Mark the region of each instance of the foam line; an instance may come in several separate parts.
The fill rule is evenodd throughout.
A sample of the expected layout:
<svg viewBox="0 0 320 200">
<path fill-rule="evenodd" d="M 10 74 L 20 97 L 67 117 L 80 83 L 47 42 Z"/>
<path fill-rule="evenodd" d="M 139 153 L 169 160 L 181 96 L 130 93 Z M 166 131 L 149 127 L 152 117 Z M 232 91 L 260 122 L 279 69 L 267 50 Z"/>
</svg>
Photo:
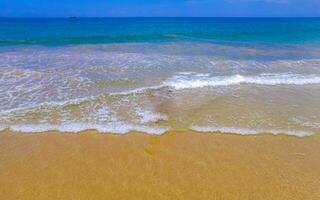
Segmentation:
<svg viewBox="0 0 320 200">
<path fill-rule="evenodd" d="M 164 85 L 174 88 L 178 90 L 180 89 L 197 88 L 208 87 L 227 86 L 245 84 L 270 85 L 299 85 L 316 84 L 320 84 L 320 76 L 312 75 L 306 75 L 306 76 L 294 74 L 264 74 L 253 76 L 246 76 L 237 74 L 239 75 L 225 76 L 216 77 L 202 76 L 197 75 L 187 76 L 181 75 L 175 76 L 167 80 Z"/>
<path fill-rule="evenodd" d="M 125 134 L 132 131 L 136 131 L 154 135 L 160 135 L 164 133 L 168 130 L 166 127 L 153 127 L 141 125 L 132 124 L 120 122 L 113 122 L 115 123 L 101 124 L 76 123 L 68 123 L 59 125 L 47 124 L 27 124 L 13 125 L 9 127 L 10 130 L 15 132 L 36 133 L 44 132 L 49 131 L 55 131 L 72 133 L 76 133 L 87 130 L 97 130 L 98 132 L 105 133 Z"/>
<path fill-rule="evenodd" d="M 281 130 L 274 130 L 269 129 L 263 130 L 243 128 L 233 127 L 228 127 L 208 126 L 198 126 L 194 125 L 190 127 L 190 129 L 199 132 L 213 132 L 228 133 L 232 133 L 242 135 L 252 135 L 264 133 L 269 133 L 274 135 L 283 134 L 296 136 L 301 137 L 313 135 L 314 133 L 302 131 Z"/>
</svg>

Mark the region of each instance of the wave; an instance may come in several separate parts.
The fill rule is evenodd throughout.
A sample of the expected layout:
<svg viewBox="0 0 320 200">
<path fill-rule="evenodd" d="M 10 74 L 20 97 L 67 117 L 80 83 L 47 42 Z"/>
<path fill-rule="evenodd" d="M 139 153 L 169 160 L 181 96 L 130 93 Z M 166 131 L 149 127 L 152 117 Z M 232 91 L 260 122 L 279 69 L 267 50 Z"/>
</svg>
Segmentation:
<svg viewBox="0 0 320 200">
<path fill-rule="evenodd" d="M 235 85 L 246 84 L 269 85 L 299 85 L 316 84 L 320 84 L 320 76 L 312 75 L 287 74 L 264 74 L 252 76 L 244 75 L 239 74 L 230 76 L 221 76 L 211 77 L 207 74 L 196 74 L 190 75 L 180 74 L 169 79 L 163 84 L 166 86 L 172 87 L 178 90 L 183 89 L 187 89 L 207 87 L 230 86 Z"/>
<path fill-rule="evenodd" d="M 12 113 L 18 111 L 31 109 L 37 107 L 45 107 L 62 106 L 72 104 L 79 104 L 85 101 L 90 101 L 100 97 L 104 95 L 109 96 L 122 96 L 138 94 L 142 94 L 147 91 L 154 90 L 159 90 L 165 88 L 172 88 L 176 90 L 189 89 L 193 89 L 207 87 L 219 87 L 239 85 L 244 84 L 265 85 L 269 86 L 282 85 L 301 85 L 320 84 L 320 76 L 316 75 L 285 74 L 263 74 L 251 76 L 238 74 L 229 76 L 219 76 L 211 77 L 210 74 L 199 74 L 192 72 L 180 72 L 180 73 L 164 81 L 160 85 L 142 87 L 130 90 L 119 92 L 115 92 L 107 94 L 101 94 L 93 96 L 84 97 L 66 100 L 64 101 L 53 101 L 40 103 L 36 105 L 24 106 L 0 111 L 0 114 L 5 114 Z"/>
<path fill-rule="evenodd" d="M 112 123 L 101 124 L 79 123 L 69 123 L 57 125 L 51 124 L 20 124 L 8 126 L 0 126 L 0 131 L 7 129 L 14 132 L 33 133 L 38 133 L 50 131 L 55 131 L 71 133 L 76 133 L 88 130 L 95 130 L 101 133 L 125 134 L 134 131 L 141 132 L 154 135 L 160 135 L 168 131 L 168 127 L 154 127 L 142 125 L 133 124 L 121 122 L 110 122 Z"/>
<path fill-rule="evenodd" d="M 234 127 L 229 127 L 209 126 L 198 126 L 194 125 L 190 127 L 190 129 L 199 132 L 211 132 L 230 133 L 242 135 L 254 135 L 258 134 L 267 133 L 275 135 L 282 134 L 295 136 L 300 137 L 309 136 L 314 134 L 315 133 L 302 131 L 281 130 L 277 130 L 273 129 L 274 130 L 268 129 L 265 130 L 261 129 L 253 129 Z"/>
<path fill-rule="evenodd" d="M 7 127 L 2 125 L 0 125 L 0 132 L 5 130 Z"/>
<path fill-rule="evenodd" d="M 153 135 L 161 135 L 169 131 L 169 130 L 174 131 L 173 129 L 169 129 L 168 127 L 154 126 L 153 127 L 149 126 L 139 125 L 121 122 L 112 122 L 114 123 L 102 124 L 76 123 L 68 123 L 59 125 L 47 124 L 23 124 L 7 126 L 0 126 L 0 132 L 7 129 L 14 132 L 31 133 L 40 133 L 50 131 L 56 131 L 70 133 L 78 133 L 83 131 L 94 130 L 98 131 L 99 133 L 126 134 L 135 131 Z M 279 135 L 279 134 L 295 136 L 300 137 L 310 136 L 314 134 L 313 132 L 299 131 L 286 130 L 264 129 L 252 129 L 235 127 L 209 126 L 198 126 L 194 125 L 189 127 L 190 130 L 203 133 L 219 133 L 228 134 L 247 135 L 268 134 Z"/>
<path fill-rule="evenodd" d="M 266 74 L 248 75 L 238 74 L 226 76 L 214 76 L 208 73 L 198 73 L 186 71 L 184 72 L 176 73 L 168 78 L 161 80 L 155 85 L 148 85 L 144 87 L 138 87 L 134 89 L 111 93 L 103 92 L 95 95 L 70 99 L 63 101 L 49 101 L 23 106 L 17 106 L 16 108 L 0 110 L 0 131 L 6 129 L 16 132 L 42 132 L 49 131 L 72 132 L 78 132 L 88 130 L 96 130 L 102 133 L 107 133 L 124 134 L 134 131 L 143 132 L 149 134 L 161 135 L 170 129 L 170 125 L 171 115 L 162 110 L 157 110 L 154 102 L 158 99 L 157 95 L 163 96 L 174 90 L 186 90 L 181 93 L 171 94 L 167 98 L 178 97 L 175 95 L 183 95 L 189 91 L 186 89 L 200 89 L 204 87 L 219 87 L 232 88 L 234 86 L 243 84 L 275 86 L 280 85 L 301 85 L 320 84 L 320 75 L 316 74 L 305 75 L 301 74 Z M 300 137 L 314 134 L 311 132 L 286 130 L 286 127 L 279 127 L 280 130 L 258 129 L 251 129 L 232 127 L 211 127 L 191 126 L 190 129 L 200 132 L 217 132 L 241 134 L 241 135 L 265 133 L 294 135 Z M 319 128 L 318 120 L 312 123 L 304 123 L 296 126 L 301 130 L 305 130 L 301 126 L 307 127 L 306 130 L 315 130 Z M 51 117 L 50 113 L 59 113 L 59 121 L 55 117 Z M 83 112 L 79 115 L 73 114 L 74 110 Z M 128 112 L 128 117 L 120 114 L 124 112 Z M 39 118 L 32 116 L 43 116 L 45 117 Z M 110 112 L 106 109 L 110 107 Z"/>
</svg>

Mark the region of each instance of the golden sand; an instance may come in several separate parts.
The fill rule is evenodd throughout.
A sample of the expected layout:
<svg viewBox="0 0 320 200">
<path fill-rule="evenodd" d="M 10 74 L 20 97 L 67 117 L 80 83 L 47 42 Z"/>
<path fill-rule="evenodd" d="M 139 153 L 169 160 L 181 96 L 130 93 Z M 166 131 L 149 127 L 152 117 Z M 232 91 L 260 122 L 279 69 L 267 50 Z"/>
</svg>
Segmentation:
<svg viewBox="0 0 320 200">
<path fill-rule="evenodd" d="M 30 199 L 35 200 L 65 199 L 69 200 L 150 199 L 206 199 L 227 200 L 231 199 L 252 200 L 320 200 L 320 137 L 316 136 L 300 138 L 281 135 L 275 136 L 270 135 L 244 136 L 225 134 L 204 134 L 185 131 L 183 132 L 171 132 L 162 136 L 153 136 L 137 133 L 122 135 L 99 134 L 92 132 L 87 132 L 79 134 L 46 133 L 40 134 L 23 134 L 4 132 L 0 133 L 0 200 Z"/>
</svg>

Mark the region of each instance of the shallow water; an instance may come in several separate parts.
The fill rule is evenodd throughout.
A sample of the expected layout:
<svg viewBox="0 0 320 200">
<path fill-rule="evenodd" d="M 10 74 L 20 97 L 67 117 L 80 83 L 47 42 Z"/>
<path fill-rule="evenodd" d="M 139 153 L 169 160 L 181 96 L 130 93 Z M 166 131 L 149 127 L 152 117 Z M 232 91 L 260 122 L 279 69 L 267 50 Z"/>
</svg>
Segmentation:
<svg viewBox="0 0 320 200">
<path fill-rule="evenodd" d="M 161 134 L 168 130 L 193 129 L 199 131 L 211 131 L 232 132 L 242 134 L 254 134 L 264 132 L 276 134 L 283 133 L 300 136 L 320 133 L 320 47 L 316 41 L 320 36 L 316 29 L 302 41 L 293 32 L 289 34 L 290 41 L 284 39 L 279 42 L 282 30 L 278 24 L 272 42 L 257 33 L 263 31 L 260 24 L 280 23 L 271 20 L 267 22 L 250 22 L 257 35 L 252 36 L 250 41 L 230 40 L 226 42 L 224 37 L 216 37 L 217 43 L 206 37 L 196 40 L 177 39 L 170 41 L 156 39 L 147 42 L 131 41 L 126 40 L 125 43 L 99 41 L 98 44 L 92 44 L 89 39 L 87 44 L 74 44 L 73 39 L 67 45 L 56 42 L 53 47 L 42 42 L 40 35 L 26 32 L 26 36 L 17 34 L 28 24 L 23 23 L 18 26 L 17 33 L 12 36 L 28 38 L 32 36 L 36 45 L 16 41 L 9 45 L 3 42 L 0 48 L 0 129 L 9 128 L 14 131 L 37 132 L 52 130 L 75 132 L 90 129 L 96 129 L 101 132 L 126 133 L 133 130 L 154 134 Z M 232 29 L 235 34 L 241 34 L 235 30 L 244 21 L 239 22 L 226 21 L 215 28 L 209 28 L 208 35 L 213 38 L 212 31 L 226 31 Z M 296 28 L 310 28 L 310 21 L 302 22 L 298 20 Z M 149 34 L 154 34 L 147 25 L 152 22 L 144 22 L 142 28 L 136 30 L 143 30 Z M 0 30 L 0 38 L 7 38 L 8 25 Z M 198 31 L 205 26 L 199 22 L 191 22 L 200 28 L 193 31 Z M 188 25 L 175 21 L 179 26 L 174 30 L 179 30 Z M 293 29 L 294 21 L 281 22 Z M 93 22 L 82 21 L 84 27 L 91 26 Z M 166 32 L 171 31 L 164 22 L 153 21 L 167 27 Z M 32 26 L 39 28 L 42 22 L 33 22 Z M 213 26 L 219 22 L 203 21 Z M 68 27 L 74 31 L 79 24 Z M 61 33 L 57 31 L 57 39 L 62 38 Z M 42 33 L 51 38 L 56 38 L 48 33 Z M 62 26 L 61 22 L 55 22 L 55 26 Z M 10 23 L 22 23 L 15 21 Z"/>
</svg>

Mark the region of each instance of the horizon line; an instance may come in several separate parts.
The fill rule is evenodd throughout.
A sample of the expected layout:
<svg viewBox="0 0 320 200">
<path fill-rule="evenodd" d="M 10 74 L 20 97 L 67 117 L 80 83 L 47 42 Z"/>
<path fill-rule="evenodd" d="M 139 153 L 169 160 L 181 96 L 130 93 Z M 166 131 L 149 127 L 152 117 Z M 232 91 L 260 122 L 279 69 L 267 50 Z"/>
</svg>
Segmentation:
<svg viewBox="0 0 320 200">
<path fill-rule="evenodd" d="M 74 18 L 72 19 L 91 18 L 320 18 L 320 16 L 102 16 L 104 17 L 92 16 L 86 17 L 80 16 L 73 15 L 69 16 L 27 16 L 23 17 L 11 16 L 0 16 L 0 18 L 56 18 L 67 19 Z"/>
</svg>

